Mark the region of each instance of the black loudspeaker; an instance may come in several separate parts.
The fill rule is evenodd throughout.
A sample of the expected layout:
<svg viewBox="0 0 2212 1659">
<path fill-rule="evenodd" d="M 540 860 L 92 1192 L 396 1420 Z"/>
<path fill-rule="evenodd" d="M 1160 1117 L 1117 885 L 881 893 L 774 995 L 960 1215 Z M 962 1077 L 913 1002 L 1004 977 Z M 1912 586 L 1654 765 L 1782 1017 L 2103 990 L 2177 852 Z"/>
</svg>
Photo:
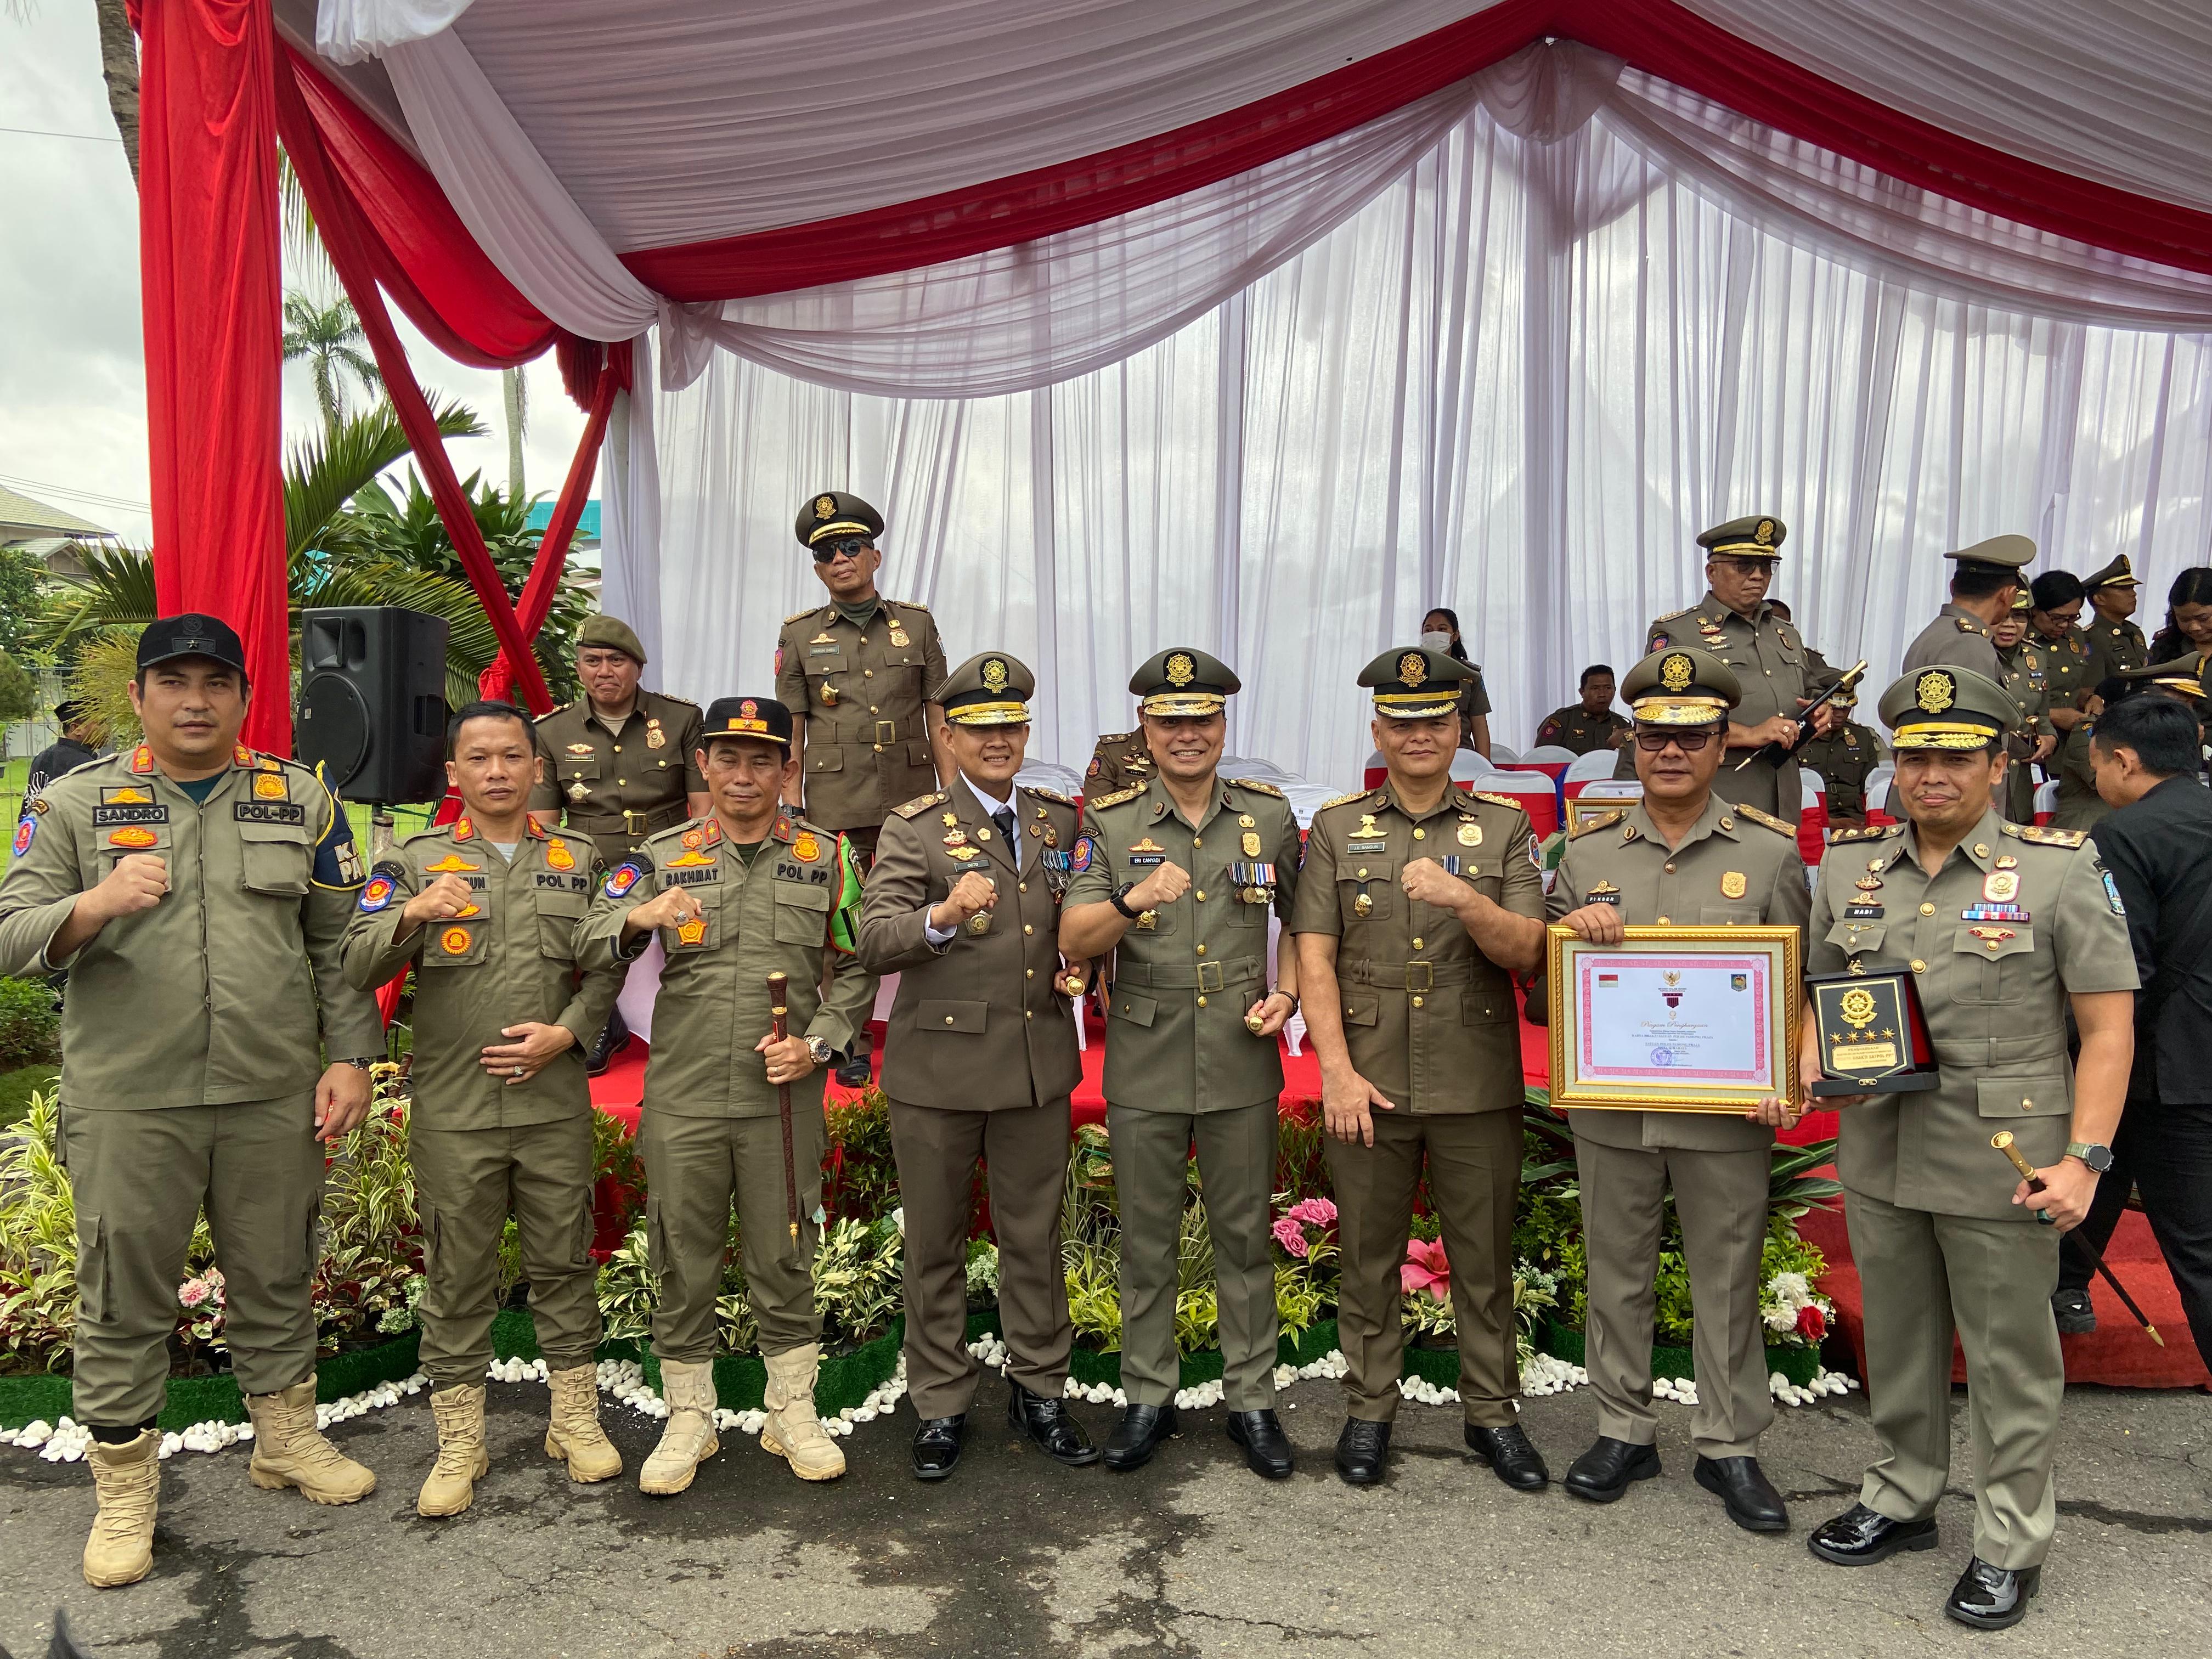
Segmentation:
<svg viewBox="0 0 2212 1659">
<path fill-rule="evenodd" d="M 297 757 L 307 765 L 321 764 L 328 786 L 350 800 L 375 805 L 436 800 L 445 793 L 444 747 L 448 708 L 445 694 L 449 625 L 444 619 L 401 607 L 335 607 L 305 611 L 301 619 L 301 686 L 296 720 Z"/>
</svg>

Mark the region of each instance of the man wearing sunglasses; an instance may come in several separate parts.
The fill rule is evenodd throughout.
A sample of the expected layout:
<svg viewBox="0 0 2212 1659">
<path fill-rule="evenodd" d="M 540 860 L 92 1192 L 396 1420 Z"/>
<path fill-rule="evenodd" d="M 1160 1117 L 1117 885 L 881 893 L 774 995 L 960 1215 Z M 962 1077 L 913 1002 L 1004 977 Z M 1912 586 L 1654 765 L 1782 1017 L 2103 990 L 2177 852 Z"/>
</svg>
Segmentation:
<svg viewBox="0 0 2212 1659">
<path fill-rule="evenodd" d="M 1587 1369 L 1598 1401 L 1599 1437 L 1571 1466 L 1563 1483 L 1573 1496 L 1607 1504 L 1660 1472 L 1650 1365 L 1665 1189 L 1672 1183 L 1692 1287 L 1698 1401 L 1691 1418 L 1697 1483 L 1721 1498 L 1731 1520 L 1749 1531 L 1783 1531 L 1789 1526 L 1787 1508 L 1756 1461 L 1759 1436 L 1772 1419 L 1759 1301 L 1773 1132 L 1765 1122 L 1701 1112 L 1571 1110 L 1588 1263 Z M 1652 653 L 1629 672 L 1622 691 L 1636 718 L 1632 748 L 1644 799 L 1585 822 L 1563 854 L 1547 906 L 1551 918 L 1595 945 L 1620 945 L 1626 926 L 1805 926 L 1810 901 L 1793 826 L 1761 811 L 1717 799 L 1732 714 L 1743 701 L 1738 676 L 1712 653 L 1683 647 Z"/>
</svg>

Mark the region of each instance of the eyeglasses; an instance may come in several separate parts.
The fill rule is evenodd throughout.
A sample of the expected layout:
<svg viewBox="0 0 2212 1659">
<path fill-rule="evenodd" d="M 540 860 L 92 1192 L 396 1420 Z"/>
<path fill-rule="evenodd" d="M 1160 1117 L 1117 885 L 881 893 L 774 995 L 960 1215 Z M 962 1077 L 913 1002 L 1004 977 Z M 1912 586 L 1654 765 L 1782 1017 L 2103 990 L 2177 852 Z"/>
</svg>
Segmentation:
<svg viewBox="0 0 2212 1659">
<path fill-rule="evenodd" d="M 1717 735 L 1715 731 L 1709 727 L 1676 730 L 1638 731 L 1636 734 L 1637 745 L 1644 752 L 1656 755 L 1662 752 L 1671 744 L 1679 746 L 1685 754 L 1695 754 L 1704 750 Z"/>
<path fill-rule="evenodd" d="M 854 538 L 839 540 L 816 546 L 812 550 L 812 556 L 817 564 L 830 563 L 842 555 L 857 557 L 862 552 L 872 550 L 872 544 L 866 540 Z"/>
</svg>

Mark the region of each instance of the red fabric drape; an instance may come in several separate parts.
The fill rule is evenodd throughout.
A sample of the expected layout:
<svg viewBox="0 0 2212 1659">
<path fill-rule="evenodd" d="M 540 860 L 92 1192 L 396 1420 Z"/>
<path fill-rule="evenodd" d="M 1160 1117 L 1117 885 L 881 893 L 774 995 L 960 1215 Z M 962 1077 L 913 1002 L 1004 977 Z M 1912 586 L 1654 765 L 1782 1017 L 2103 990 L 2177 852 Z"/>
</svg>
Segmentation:
<svg viewBox="0 0 2212 1659">
<path fill-rule="evenodd" d="M 271 752 L 291 752 L 286 565 L 281 482 L 280 264 L 270 0 L 157 0 L 142 20 L 140 203 L 142 283 L 157 604 L 163 615 L 195 611 L 223 617 L 244 640 L 253 690 L 242 740 Z"/>
</svg>

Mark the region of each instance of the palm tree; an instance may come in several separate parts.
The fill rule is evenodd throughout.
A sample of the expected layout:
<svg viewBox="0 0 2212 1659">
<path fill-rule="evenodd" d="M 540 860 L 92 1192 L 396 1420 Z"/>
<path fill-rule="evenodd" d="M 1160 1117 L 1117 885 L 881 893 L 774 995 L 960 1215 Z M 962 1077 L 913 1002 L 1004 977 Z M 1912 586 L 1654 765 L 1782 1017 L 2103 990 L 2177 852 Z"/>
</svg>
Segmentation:
<svg viewBox="0 0 2212 1659">
<path fill-rule="evenodd" d="M 335 428 L 347 415 L 345 379 L 349 374 L 368 392 L 380 390 L 381 375 L 372 356 L 362 349 L 365 335 L 350 301 L 342 296 L 326 305 L 319 305 L 307 294 L 295 290 L 286 294 L 283 307 L 282 356 L 284 362 L 308 360 L 316 398 L 326 428 Z"/>
</svg>

